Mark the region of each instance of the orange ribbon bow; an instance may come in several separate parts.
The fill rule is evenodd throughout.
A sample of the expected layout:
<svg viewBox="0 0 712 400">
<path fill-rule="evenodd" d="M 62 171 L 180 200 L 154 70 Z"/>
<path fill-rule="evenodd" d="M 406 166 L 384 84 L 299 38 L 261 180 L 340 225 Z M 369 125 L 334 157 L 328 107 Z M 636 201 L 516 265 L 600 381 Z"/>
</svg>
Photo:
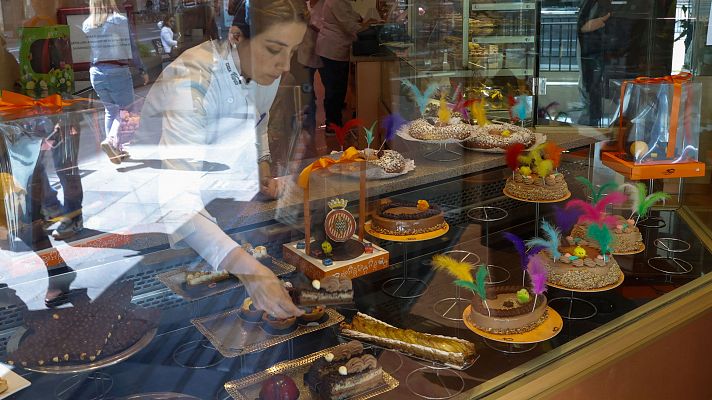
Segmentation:
<svg viewBox="0 0 712 400">
<path fill-rule="evenodd" d="M 306 189 L 309 187 L 309 179 L 312 172 L 322 169 L 326 169 L 336 164 L 356 162 L 365 160 L 360 154 L 358 150 L 354 147 L 350 147 L 345 150 L 340 159 L 336 160 L 329 157 L 323 157 L 317 160 L 305 168 L 300 174 L 298 178 L 298 184 L 301 188 Z"/>
<path fill-rule="evenodd" d="M 68 100 L 64 99 L 58 94 L 51 95 L 40 99 L 35 99 L 31 97 L 17 93 L 3 90 L 0 96 L 0 113 L 5 113 L 9 115 L 17 115 L 21 116 L 24 111 L 29 108 L 39 108 L 48 109 L 54 111 L 81 101 L 87 101 L 90 99 L 72 99 Z"/>
</svg>

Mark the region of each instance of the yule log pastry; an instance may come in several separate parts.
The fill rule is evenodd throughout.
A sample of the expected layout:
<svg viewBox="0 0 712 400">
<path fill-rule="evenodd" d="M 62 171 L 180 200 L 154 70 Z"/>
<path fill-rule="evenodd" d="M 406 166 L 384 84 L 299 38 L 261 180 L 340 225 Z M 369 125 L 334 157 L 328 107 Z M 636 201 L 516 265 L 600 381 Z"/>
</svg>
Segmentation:
<svg viewBox="0 0 712 400">
<path fill-rule="evenodd" d="M 473 343 L 462 339 L 418 332 L 408 329 L 400 329 L 365 314 L 358 312 L 351 323 L 341 323 L 341 331 L 346 335 L 361 340 L 375 343 L 381 346 L 407 353 L 424 359 L 438 362 L 458 368 L 467 364 L 475 355 L 475 347 Z"/>
</svg>

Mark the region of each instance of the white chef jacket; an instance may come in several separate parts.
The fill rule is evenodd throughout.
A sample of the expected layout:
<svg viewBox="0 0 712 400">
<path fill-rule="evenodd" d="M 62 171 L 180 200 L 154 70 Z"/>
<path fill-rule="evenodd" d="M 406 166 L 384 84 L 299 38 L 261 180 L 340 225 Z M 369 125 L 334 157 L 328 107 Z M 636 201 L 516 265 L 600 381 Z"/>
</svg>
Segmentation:
<svg viewBox="0 0 712 400">
<path fill-rule="evenodd" d="M 222 184 L 235 194 L 235 201 L 250 201 L 259 191 L 258 158 L 269 155 L 267 128 L 269 121 L 269 110 L 276 95 L 280 78 L 267 87 L 241 77 L 239 62 L 235 63 L 232 54 L 238 55 L 226 42 L 208 41 L 185 52 L 165 69 L 150 91 L 142 111 L 139 138 L 160 134 L 159 151 L 163 164 L 158 180 L 159 222 L 169 236 L 172 247 L 182 242 L 189 245 L 215 269 L 229 252 L 238 245 L 217 226 L 214 218 L 204 209 L 206 186 Z"/>
</svg>

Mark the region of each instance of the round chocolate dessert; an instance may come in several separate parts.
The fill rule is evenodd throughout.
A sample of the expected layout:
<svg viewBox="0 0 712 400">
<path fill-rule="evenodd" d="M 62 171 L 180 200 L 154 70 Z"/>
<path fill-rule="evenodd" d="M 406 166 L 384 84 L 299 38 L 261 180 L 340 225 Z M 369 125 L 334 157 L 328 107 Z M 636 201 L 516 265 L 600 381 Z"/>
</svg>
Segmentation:
<svg viewBox="0 0 712 400">
<path fill-rule="evenodd" d="M 523 288 L 519 286 L 494 286 L 487 288 L 487 297 L 486 305 L 478 295 L 474 297 L 472 303 L 472 311 L 469 316 L 470 321 L 479 329 L 494 334 L 519 334 L 533 330 L 544 322 L 548 316 L 547 309 L 547 300 L 545 295 L 530 295 L 524 296 L 518 295 Z"/>
<path fill-rule="evenodd" d="M 416 139 L 427 141 L 465 140 L 473 134 L 475 128 L 471 125 L 462 122 L 443 124 L 432 119 L 427 119 L 422 118 L 412 121 L 408 126 L 407 131 L 410 136 Z"/>
<path fill-rule="evenodd" d="M 372 217 L 371 227 L 376 232 L 389 235 L 404 236 L 421 234 L 431 232 L 445 228 L 446 224 L 442 210 L 436 206 L 431 206 L 425 201 L 422 200 L 417 203 L 397 202 L 391 202 L 381 206 Z"/>
</svg>

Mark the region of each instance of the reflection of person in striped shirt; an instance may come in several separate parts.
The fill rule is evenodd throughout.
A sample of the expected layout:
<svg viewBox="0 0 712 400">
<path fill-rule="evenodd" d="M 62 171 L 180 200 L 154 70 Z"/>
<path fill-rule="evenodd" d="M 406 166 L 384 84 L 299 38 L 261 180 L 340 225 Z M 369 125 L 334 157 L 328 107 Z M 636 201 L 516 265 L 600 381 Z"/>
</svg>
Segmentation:
<svg viewBox="0 0 712 400">
<path fill-rule="evenodd" d="M 225 42 L 209 41 L 188 50 L 167 67 L 148 95 L 142 111 L 140 135 L 148 141 L 152 135 L 158 143 L 163 165 L 158 180 L 158 194 L 161 207 L 160 222 L 169 235 L 172 244 L 182 242 L 193 248 L 216 270 L 226 270 L 238 276 L 245 285 L 256 307 L 278 318 L 300 315 L 301 311 L 293 305 L 285 289 L 272 272 L 248 254 L 217 225 L 214 218 L 205 210 L 204 203 L 210 192 L 201 190 L 210 181 L 227 181 L 236 201 L 251 201 L 258 192 L 276 199 L 280 191 L 281 181 L 270 176 L 270 154 L 267 139 L 269 112 L 283 73 L 289 70 L 291 56 L 301 42 L 306 30 L 304 2 L 300 0 L 251 0 L 247 11 L 243 3 L 238 5 L 233 25 L 238 28 Z M 219 178 L 209 174 L 216 168 L 220 170 Z"/>
</svg>

